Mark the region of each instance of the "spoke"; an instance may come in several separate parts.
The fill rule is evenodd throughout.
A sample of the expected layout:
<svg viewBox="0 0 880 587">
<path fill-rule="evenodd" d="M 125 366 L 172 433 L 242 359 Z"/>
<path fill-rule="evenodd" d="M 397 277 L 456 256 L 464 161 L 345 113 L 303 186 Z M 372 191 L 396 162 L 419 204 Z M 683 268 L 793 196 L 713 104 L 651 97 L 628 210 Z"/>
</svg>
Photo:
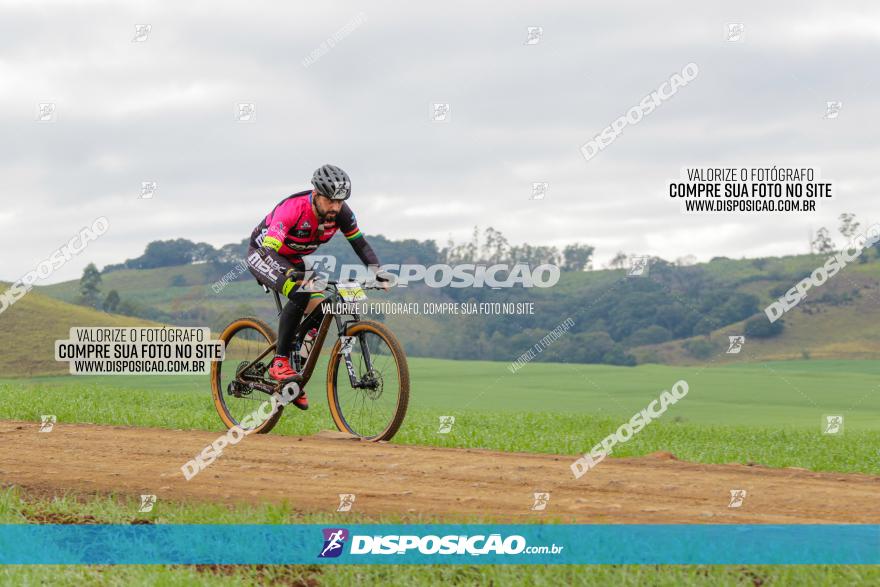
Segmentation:
<svg viewBox="0 0 880 587">
<path fill-rule="evenodd" d="M 234 334 L 227 343 L 225 359 L 219 365 L 219 379 L 222 401 L 228 413 L 235 423 L 239 423 L 246 415 L 253 413 L 266 398 L 265 394 L 251 388 L 250 392 L 237 397 L 233 394 L 228 393 L 229 385 L 237 379 L 238 370 L 243 366 L 255 360 L 266 348 L 269 344 L 269 340 L 253 327 L 245 327 Z M 268 364 L 265 357 L 260 361 L 264 370 Z M 254 376 L 260 373 L 252 373 L 253 367 L 248 372 Z M 247 389 L 245 385 L 241 384 L 245 393 Z M 265 381 L 265 372 L 262 376 Z"/>
<path fill-rule="evenodd" d="M 337 369 L 337 395 L 343 419 L 350 430 L 357 435 L 368 437 L 377 436 L 387 429 L 395 415 L 399 392 L 398 365 L 389 345 L 382 337 L 372 332 L 366 332 L 356 335 L 354 348 L 349 356 L 357 378 L 362 381 L 369 375 L 374 382 L 375 389 L 352 389 L 346 373 L 344 380 L 339 375 L 339 370 L 345 369 L 344 360 L 340 360 Z M 366 353 L 369 353 L 372 370 L 368 365 Z"/>
</svg>

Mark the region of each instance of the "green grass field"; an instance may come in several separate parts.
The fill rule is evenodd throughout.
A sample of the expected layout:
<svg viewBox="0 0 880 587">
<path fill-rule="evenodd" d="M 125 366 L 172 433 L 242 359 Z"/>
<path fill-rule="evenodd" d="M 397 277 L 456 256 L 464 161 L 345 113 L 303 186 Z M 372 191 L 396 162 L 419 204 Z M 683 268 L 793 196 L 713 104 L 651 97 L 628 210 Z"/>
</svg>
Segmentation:
<svg viewBox="0 0 880 587">
<path fill-rule="evenodd" d="M 880 361 L 814 361 L 699 367 L 646 365 L 632 368 L 532 363 L 512 375 L 503 363 L 410 358 L 413 387 L 410 412 L 394 443 L 574 454 L 585 451 L 681 378 L 689 382 L 689 394 L 658 420 L 614 452 L 617 456 L 640 455 L 667 449 L 682 459 L 710 463 L 755 462 L 772 466 L 796 466 L 819 470 L 880 474 L 880 395 L 876 384 Z M 880 570 L 869 567 L 672 566 L 606 566 L 584 567 L 522 566 L 471 567 L 341 566 L 328 569 L 315 566 L 159 566 L 11 567 L 0 569 L 0 584 L 112 585 L 133 584 L 192 585 L 256 585 L 276 583 L 296 585 L 432 585 L 436 584 L 521 585 L 790 585 L 871 585 L 880 583 Z M 0 418 L 39 421 L 40 414 L 55 414 L 60 422 L 83 422 L 190 429 L 222 430 L 212 404 L 206 377 L 179 376 L 64 376 L 0 380 Z M 160 503 L 151 514 L 138 514 L 136 504 L 126 496 L 63 495 L 53 499 L 21 495 L 12 488 L 0 494 L 0 522 L 129 523 L 146 519 L 155 523 L 333 523 L 335 513 L 304 515 L 283 504 L 225 506 L 197 503 Z M 309 386 L 312 408 L 307 412 L 289 411 L 272 434 L 309 434 L 334 427 L 328 414 L 320 368 L 314 385 Z M 839 436 L 822 435 L 820 425 L 823 414 L 839 414 L 845 417 L 845 433 Z M 456 421 L 451 434 L 438 434 L 440 415 L 455 415 Z M 346 518 L 350 521 L 391 522 L 395 519 Z"/>
<path fill-rule="evenodd" d="M 709 463 L 752 462 L 778 467 L 795 466 L 817 470 L 880 473 L 880 390 L 876 381 L 880 363 L 864 361 L 810 361 L 718 367 L 641 366 L 633 368 L 533 363 L 512 375 L 503 363 L 454 361 L 414 358 L 410 360 L 413 388 L 409 414 L 394 442 L 453 447 L 470 447 L 572 455 L 585 452 L 680 379 L 689 382 L 689 394 L 633 439 L 615 449 L 615 456 L 641 455 L 661 450 L 671 451 L 680 459 Z M 41 414 L 55 414 L 60 422 L 82 422 L 187 429 L 222 430 L 211 400 L 206 377 L 178 376 L 81 376 L 0 380 L 0 418 L 39 421 Z M 308 412 L 288 411 L 272 434 L 303 435 L 334 428 L 326 406 L 323 378 L 319 376 L 308 388 L 312 407 Z M 822 435 L 823 415 L 844 415 L 843 435 Z M 438 434 L 439 416 L 454 415 L 456 422 L 450 434 Z"/>
</svg>

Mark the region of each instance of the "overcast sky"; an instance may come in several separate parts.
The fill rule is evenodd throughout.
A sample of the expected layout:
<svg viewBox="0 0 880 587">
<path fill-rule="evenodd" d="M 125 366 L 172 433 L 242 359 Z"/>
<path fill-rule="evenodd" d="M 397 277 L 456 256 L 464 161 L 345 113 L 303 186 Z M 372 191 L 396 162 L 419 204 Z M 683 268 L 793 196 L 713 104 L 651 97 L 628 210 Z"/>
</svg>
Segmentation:
<svg viewBox="0 0 880 587">
<path fill-rule="evenodd" d="M 242 240 L 282 196 L 307 188 L 312 169 L 328 161 L 346 168 L 353 180 L 352 205 L 364 233 L 400 238 L 464 240 L 475 225 L 499 228 L 511 242 L 556 245 L 577 241 L 596 245 L 599 266 L 619 251 L 673 258 L 693 253 L 699 259 L 804 253 L 811 229 L 837 226 L 840 212 L 854 212 L 863 223 L 880 221 L 876 81 L 880 50 L 880 10 L 875 3 L 785 2 L 683 3 L 487 2 L 404 3 L 400 2 L 77 2 L 0 2 L 0 190 L 0 279 L 16 280 L 100 215 L 109 219 L 109 231 L 43 283 L 77 278 L 88 261 L 101 266 L 139 255 L 150 240 L 184 237 L 217 245 Z M 833 197 L 808 214 L 684 215 L 666 195 L 666 185 L 684 166 L 815 166 L 834 184 Z M 691 61 L 699 65 L 699 76 L 588 162 L 578 148 Z M 341 29 L 336 45 L 307 66 L 302 62 Z M 451 104 L 447 122 L 431 121 L 433 103 Z M 239 103 L 254 103 L 256 115 L 250 123 L 237 120 Z M 530 200 L 532 183 L 547 181 L 550 189 L 544 200 Z M 36 120 L 39 103 L 55 104 L 51 123 Z M 742 40 L 728 41 L 729 23 L 743 23 Z M 528 27 L 544 27 L 540 42 L 526 45 Z M 158 182 L 153 198 L 139 198 L 143 181 Z M 843 102 L 838 118 L 825 118 L 827 101 Z M 136 24 L 150 24 L 147 39 L 135 42 Z"/>
</svg>

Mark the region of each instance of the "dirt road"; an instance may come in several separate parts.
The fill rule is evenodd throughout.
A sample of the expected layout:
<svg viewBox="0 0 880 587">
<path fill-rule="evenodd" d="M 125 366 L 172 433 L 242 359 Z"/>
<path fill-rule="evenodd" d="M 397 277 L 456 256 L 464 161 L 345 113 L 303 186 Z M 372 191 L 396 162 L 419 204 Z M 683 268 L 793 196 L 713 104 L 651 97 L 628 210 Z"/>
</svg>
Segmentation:
<svg viewBox="0 0 880 587">
<path fill-rule="evenodd" d="M 473 514 L 511 523 L 541 516 L 564 522 L 593 523 L 880 523 L 880 477 L 739 465 L 705 465 L 676 461 L 670 455 L 620 459 L 610 458 L 576 481 L 568 468 L 574 457 L 551 455 L 363 443 L 332 432 L 309 437 L 253 435 L 226 449 L 220 458 L 188 482 L 179 467 L 217 438 L 218 432 L 186 431 L 57 423 L 51 432 L 40 434 L 37 422 L 0 422 L 0 479 L 3 483 L 54 495 L 69 491 L 92 493 L 156 494 L 159 500 L 216 502 L 289 501 L 298 512 L 331 512 L 337 509 L 340 492 L 357 495 L 352 511 L 371 515 L 389 513 L 438 516 L 449 523 Z M 544 511 L 532 511 L 535 491 L 551 493 Z M 731 489 L 747 491 L 741 507 L 729 508 Z"/>
</svg>

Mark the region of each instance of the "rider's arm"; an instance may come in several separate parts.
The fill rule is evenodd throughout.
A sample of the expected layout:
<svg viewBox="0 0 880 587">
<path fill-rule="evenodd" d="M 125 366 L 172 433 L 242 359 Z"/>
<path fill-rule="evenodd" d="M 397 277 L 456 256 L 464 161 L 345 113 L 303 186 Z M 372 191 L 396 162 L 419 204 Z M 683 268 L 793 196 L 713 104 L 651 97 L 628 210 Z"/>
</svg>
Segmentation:
<svg viewBox="0 0 880 587">
<path fill-rule="evenodd" d="M 353 213 L 347 203 L 344 203 L 337 217 L 337 223 L 341 231 L 350 244 L 357 255 L 364 265 L 377 267 L 381 265 L 379 261 L 378 257 L 358 227 Z"/>
</svg>

